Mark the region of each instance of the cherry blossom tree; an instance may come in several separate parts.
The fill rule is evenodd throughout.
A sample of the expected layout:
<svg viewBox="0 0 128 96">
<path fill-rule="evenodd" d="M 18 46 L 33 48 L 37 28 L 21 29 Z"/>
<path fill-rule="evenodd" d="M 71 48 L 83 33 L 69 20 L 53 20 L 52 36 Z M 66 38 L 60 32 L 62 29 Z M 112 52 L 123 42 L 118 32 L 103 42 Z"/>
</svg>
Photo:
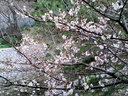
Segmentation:
<svg viewBox="0 0 128 96">
<path fill-rule="evenodd" d="M 15 83 L 2 76 L 1 76 L 8 84 L 5 86 L 16 86 L 34 88 L 44 89 L 49 90 L 47 94 L 52 95 L 66 96 L 74 94 L 75 96 L 79 96 L 79 94 L 90 94 L 111 95 L 109 94 L 117 95 L 117 93 L 127 95 L 127 91 L 128 77 L 127 78 L 128 72 L 127 73 L 128 67 L 128 41 L 127 37 L 128 33 L 128 24 L 127 26 L 128 18 L 127 14 L 128 4 L 127 0 L 103 0 L 105 1 L 97 0 L 69 0 L 71 1 L 62 0 L 62 4 L 65 8 L 63 11 L 62 7 L 58 8 L 58 10 L 53 10 L 49 7 L 47 7 L 51 5 L 44 5 L 48 2 L 50 2 L 50 0 L 44 2 L 39 0 L 34 4 L 41 4 L 45 12 L 41 14 L 32 15 L 25 10 L 19 9 L 15 6 L 16 11 L 23 13 L 27 16 L 32 18 L 38 22 L 47 24 L 51 23 L 54 24 L 54 29 L 60 30 L 62 33 L 65 32 L 68 34 L 63 34 L 62 37 L 63 41 L 61 42 L 61 46 L 58 46 L 58 44 L 54 43 L 57 54 L 52 54 L 50 59 L 44 61 L 39 57 L 46 57 L 49 55 L 41 53 L 41 48 L 39 48 L 38 43 L 32 40 L 27 38 L 23 38 L 23 42 L 20 50 L 14 46 L 15 49 L 26 58 L 28 63 L 37 70 L 41 73 L 44 73 L 47 78 L 46 82 L 48 87 L 39 86 L 38 84 L 34 85 L 36 83 L 30 82 L 28 85 L 19 83 Z M 26 51 L 22 51 L 26 41 L 24 40 L 30 40 L 31 45 L 36 45 L 35 49 L 31 47 L 26 47 L 30 50 L 34 50 L 32 52 Z M 69 74 L 74 77 L 72 81 L 65 77 L 65 74 Z M 44 43 L 47 52 L 50 51 L 47 45 Z M 41 10 L 38 7 L 37 10 Z M 36 56 L 36 60 L 34 59 Z M 36 6 L 39 7 L 41 6 Z M 54 30 L 49 30 L 52 31 Z"/>
</svg>

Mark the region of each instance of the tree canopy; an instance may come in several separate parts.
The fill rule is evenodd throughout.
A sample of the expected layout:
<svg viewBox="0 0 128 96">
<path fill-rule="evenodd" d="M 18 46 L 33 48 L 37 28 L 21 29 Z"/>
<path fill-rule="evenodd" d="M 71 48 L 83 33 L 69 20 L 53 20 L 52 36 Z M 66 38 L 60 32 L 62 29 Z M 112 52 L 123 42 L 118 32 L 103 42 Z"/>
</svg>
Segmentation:
<svg viewBox="0 0 128 96">
<path fill-rule="evenodd" d="M 127 96 L 128 72 L 128 18 L 128 0 L 38 0 L 32 4 L 33 12 L 29 12 L 24 9 L 18 8 L 15 4 L 11 7 L 14 7 L 16 12 L 19 12 L 31 18 L 36 21 L 36 25 L 32 28 L 24 27 L 28 34 L 23 34 L 22 42 L 20 46 L 21 50 L 14 46 L 13 46 L 22 56 L 26 58 L 25 64 L 30 64 L 39 74 L 43 73 L 46 78 L 45 82 L 46 86 L 45 87 L 40 84 L 34 78 L 34 82 L 30 77 L 28 84 L 22 83 L 22 80 L 16 83 L 3 76 L 1 76 L 6 82 L 5 86 L 9 87 L 13 86 L 20 87 L 25 87 L 37 89 L 43 89 L 47 90 L 47 94 L 51 96 L 57 95 L 58 96 L 111 96 L 109 95 L 117 96 L 123 95 Z M 31 39 L 28 35 L 33 34 Z M 43 78 L 41 74 L 38 78 Z M 28 43 L 30 46 L 25 47 Z M 33 38 L 37 38 L 34 42 Z M 29 48 L 25 51 L 24 50 L 25 48 Z M 40 46 L 43 45 L 44 49 Z M 37 74 L 33 75 L 37 77 Z M 41 37 L 43 34 L 43 38 Z"/>
</svg>

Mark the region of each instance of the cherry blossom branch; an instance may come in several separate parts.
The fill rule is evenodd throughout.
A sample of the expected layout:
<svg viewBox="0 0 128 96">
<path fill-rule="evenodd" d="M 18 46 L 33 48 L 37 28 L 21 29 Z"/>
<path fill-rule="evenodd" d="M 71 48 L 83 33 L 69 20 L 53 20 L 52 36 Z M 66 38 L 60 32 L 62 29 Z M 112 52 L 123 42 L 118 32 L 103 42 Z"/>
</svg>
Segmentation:
<svg viewBox="0 0 128 96">
<path fill-rule="evenodd" d="M 80 29 L 81 29 L 86 32 L 89 33 L 100 36 L 102 36 L 102 35 L 95 32 L 92 32 L 85 29 L 80 26 L 76 25 L 75 26 Z"/>
<path fill-rule="evenodd" d="M 16 6 L 14 6 L 18 11 L 31 18 L 35 20 L 36 21 L 40 22 L 44 22 L 42 19 L 38 18 L 35 17 L 31 15 L 27 12 L 23 10 L 19 10 Z M 85 29 L 80 26 L 76 25 L 75 26 L 80 29 L 81 29 L 86 32 L 88 33 L 92 33 L 92 34 L 101 36 L 102 35 L 95 33 L 97 32 L 92 32 Z M 68 26 L 66 23 L 58 22 L 58 23 Z M 51 22 L 54 23 L 54 22 L 50 20 L 51 21 L 47 21 L 47 22 Z M 69 25 L 69 27 L 70 27 L 70 26 Z"/>
<path fill-rule="evenodd" d="M 16 86 L 15 87 L 28 87 L 28 88 L 36 88 L 37 89 L 39 88 L 39 89 L 45 89 L 45 90 L 52 89 L 52 90 L 56 89 L 56 90 L 65 90 L 65 91 L 68 91 L 69 90 L 72 89 L 72 88 L 56 88 L 54 87 L 54 88 L 51 87 L 51 88 L 50 87 L 42 87 L 42 86 L 29 86 L 30 85 L 16 84 L 7 79 L 8 79 L 2 76 L 0 76 L 0 78 L 2 78 L 5 79 L 8 82 L 10 83 L 6 85 L 4 85 L 4 87 Z M 94 86 L 87 89 L 87 90 L 81 89 L 81 88 L 79 89 L 79 88 L 73 88 L 74 90 L 78 90 L 78 91 L 87 91 L 92 89 L 97 89 L 98 88 L 98 89 L 105 88 L 105 87 L 111 87 L 111 86 L 115 86 L 115 85 L 122 84 L 122 83 L 126 83 L 126 82 L 123 82 L 123 81 L 118 81 L 118 82 L 115 82 L 110 84 L 107 84 L 103 86 Z M 128 82 L 127 83 L 128 83 Z"/>
<path fill-rule="evenodd" d="M 26 13 L 23 9 L 22 11 L 20 10 L 15 6 L 14 6 L 18 11 L 31 18 L 35 20 L 36 21 L 40 22 L 44 22 L 42 19 L 38 18 L 35 17 L 31 15 L 27 12 Z M 85 29 L 80 26 L 76 25 L 77 28 L 81 29 L 86 32 L 91 33 L 95 35 L 97 35 L 101 36 L 101 34 L 97 34 L 96 32 L 92 32 Z M 112 37 L 109 39 L 114 39 L 122 41 L 128 41 L 127 39 L 117 38 Z M 68 26 L 67 24 L 60 22 L 58 23 Z M 49 22 L 55 23 L 52 21 L 46 21 Z M 86 35 L 85 33 L 84 35 Z M 99 12 L 100 12 L 100 11 L 99 10 Z M 81 32 L 80 31 L 80 33 L 81 33 Z M 82 32 L 82 34 L 83 34 L 83 33 Z"/>
<path fill-rule="evenodd" d="M 102 36 L 102 35 L 95 32 L 90 31 L 83 28 L 81 26 L 75 25 L 76 27 L 88 33 L 94 34 L 95 35 Z M 111 36 L 110 39 L 118 40 L 123 41 L 128 41 L 128 39 L 118 38 L 116 38 Z M 79 32 L 83 35 L 86 36 L 88 36 L 86 34 L 82 32 L 78 31 Z M 61 24 L 68 26 L 67 24 L 59 22 Z M 70 26 L 69 25 L 69 27 L 70 27 Z"/>
<path fill-rule="evenodd" d="M 89 88 L 85 90 L 82 88 L 83 89 L 79 88 L 52 88 L 51 86 L 51 88 L 39 86 L 31 86 L 19 84 L 11 84 L 10 86 L 21 87 L 26 87 L 31 88 L 42 89 L 49 90 L 47 89 L 55 90 L 53 89 L 58 90 L 63 90 L 67 91 L 71 89 L 79 91 L 87 91 L 93 89 L 100 89 L 113 86 L 121 84 L 125 84 L 123 83 L 125 82 L 119 81 L 112 83 L 104 85 L 105 86 L 99 86 L 89 87 Z M 8 87 L 9 87 L 9 86 L 5 86 Z"/>
<path fill-rule="evenodd" d="M 36 88 L 37 90 L 37 88 L 41 89 L 45 89 L 46 90 L 50 89 L 63 90 L 70 90 L 72 88 L 52 88 L 39 86 L 32 86 L 20 84 L 11 84 L 10 86 L 25 87 L 32 88 Z"/>
<path fill-rule="evenodd" d="M 93 68 L 100 71 L 104 72 L 109 75 L 113 77 L 113 78 L 117 78 L 119 80 L 123 81 L 124 83 L 128 83 L 128 81 L 123 79 L 119 76 L 114 73 L 108 71 L 102 68 L 93 66 L 86 63 L 78 62 L 76 63 L 72 63 L 66 64 L 62 64 L 60 65 L 67 66 L 72 66 L 77 65 L 78 66 L 82 65 L 88 67 Z"/>
<path fill-rule="evenodd" d="M 98 10 L 93 6 L 90 4 L 88 4 L 90 3 L 84 0 L 81 0 L 94 10 L 98 13 L 105 17 L 110 19 L 110 20 L 118 22 L 117 21 L 119 20 L 115 19 L 114 19 L 110 17 Z"/>
<path fill-rule="evenodd" d="M 101 68 L 89 65 L 90 64 L 82 63 L 79 62 L 77 63 L 63 64 L 61 65 L 66 66 L 73 66 L 78 65 L 76 66 L 82 65 L 86 66 L 91 68 L 91 67 L 97 70 L 99 70 L 113 77 L 114 78 L 118 79 L 119 81 L 114 82 L 109 84 L 107 84 L 103 86 L 96 86 L 90 87 L 85 91 L 92 89 L 99 89 L 107 87 L 109 87 L 121 84 L 128 84 L 128 80 L 125 79 L 120 77 L 121 76 L 118 76 L 114 73 L 108 71 Z M 79 90 L 79 89 L 78 88 L 78 90 Z"/>
<path fill-rule="evenodd" d="M 83 2 L 87 4 L 87 5 L 93 9 L 98 13 L 105 17 L 110 19 L 111 20 L 116 22 L 123 28 L 126 33 L 127 34 L 128 34 L 128 30 L 127 29 L 124 25 L 124 24 L 119 21 L 121 20 L 115 19 L 114 19 L 104 14 L 100 11 L 98 10 L 93 6 L 89 4 L 90 3 L 84 0 L 82 0 Z M 123 9 L 124 9 L 124 8 L 123 7 Z"/>
<path fill-rule="evenodd" d="M 35 21 L 42 22 L 46 22 L 42 20 L 43 19 L 37 18 L 31 15 L 27 12 L 23 10 L 19 10 L 16 6 L 14 6 L 18 11 L 31 18 L 35 20 Z M 108 18 L 113 21 L 114 21 L 118 22 L 121 27 L 127 32 L 125 33 L 128 33 L 128 29 L 127 26 L 125 26 L 118 20 L 113 19 L 107 16 L 107 19 Z M 106 17 L 106 15 L 101 12 L 92 6 L 86 1 L 85 0 L 81 0 L 87 4 L 97 12 Z M 92 32 L 85 29 L 77 25 L 75 26 L 83 30 L 84 31 L 89 32 L 87 33 L 91 33 L 97 35 L 101 35 L 96 33 L 97 32 Z M 123 39 L 122 39 L 117 39 L 123 41 L 128 41 Z M 47 22 L 51 22 L 54 23 L 54 22 L 50 20 L 51 21 L 47 21 Z M 127 25 L 127 22 L 123 23 L 126 25 Z M 118 38 L 110 38 L 112 39 L 116 39 Z M 58 22 L 61 24 L 62 24 L 64 23 Z M 123 17 L 124 17 L 124 16 L 123 15 Z M 65 25 L 66 24 L 64 24 L 64 25 Z"/>
<path fill-rule="evenodd" d="M 67 91 L 73 88 L 52 88 L 51 86 L 51 88 L 47 87 L 37 86 L 32 86 L 20 84 L 16 84 L 12 82 L 6 78 L 2 76 L 0 76 L 0 78 L 2 78 L 6 80 L 9 84 L 3 86 L 6 87 L 14 86 L 17 87 L 23 87 L 34 88 L 38 89 L 37 88 L 41 89 L 45 89 L 46 90 L 50 89 L 55 90 L 53 89 L 60 90 L 66 90 L 64 91 L 68 90 Z M 110 84 L 107 84 L 103 86 L 95 86 L 91 87 L 86 90 L 82 89 L 74 88 L 72 89 L 76 90 L 81 91 L 87 91 L 93 89 L 101 89 L 102 88 L 114 86 L 120 84 L 124 83 L 128 84 L 128 82 L 118 81 Z"/>
<path fill-rule="evenodd" d="M 127 34 L 128 34 L 128 30 L 125 26 L 124 24 L 119 21 L 118 20 L 118 24 L 123 28 L 126 33 Z"/>
</svg>

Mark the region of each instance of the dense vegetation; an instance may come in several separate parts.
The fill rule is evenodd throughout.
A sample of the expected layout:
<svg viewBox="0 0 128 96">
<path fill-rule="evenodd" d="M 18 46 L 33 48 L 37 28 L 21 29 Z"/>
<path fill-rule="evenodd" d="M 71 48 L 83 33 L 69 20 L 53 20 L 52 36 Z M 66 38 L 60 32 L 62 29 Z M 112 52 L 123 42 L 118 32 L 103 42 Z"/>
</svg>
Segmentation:
<svg viewBox="0 0 128 96">
<path fill-rule="evenodd" d="M 26 27 L 24 29 L 24 34 L 22 43 L 21 48 L 27 45 L 26 42 L 31 45 L 36 45 L 32 48 L 30 48 L 31 52 L 27 51 L 25 53 L 21 53 L 26 57 L 28 61 L 31 65 L 42 73 L 44 73 L 47 78 L 46 82 L 47 86 L 43 87 L 36 83 L 31 82 L 27 85 L 21 84 L 16 84 L 10 81 L 10 86 L 17 86 L 33 88 L 48 89 L 50 95 L 69 96 L 114 96 L 127 95 L 128 73 L 128 41 L 127 37 L 128 33 L 128 24 L 127 26 L 128 18 L 128 1 L 126 0 L 66 0 L 38 0 L 31 5 L 35 10 L 31 13 L 23 13 L 32 18 L 36 21 L 36 25 L 32 28 Z M 34 47 L 40 45 L 44 44 L 46 47 L 45 53 L 40 53 L 43 51 L 38 47 Z M 0 41 L 2 45 L 5 41 Z"/>
</svg>

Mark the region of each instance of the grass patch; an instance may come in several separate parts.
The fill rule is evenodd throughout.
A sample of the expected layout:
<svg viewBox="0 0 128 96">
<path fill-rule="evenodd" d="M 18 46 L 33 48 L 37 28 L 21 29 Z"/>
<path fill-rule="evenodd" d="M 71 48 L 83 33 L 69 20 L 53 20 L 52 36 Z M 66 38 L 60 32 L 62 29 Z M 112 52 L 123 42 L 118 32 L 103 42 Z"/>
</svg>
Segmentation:
<svg viewBox="0 0 128 96">
<path fill-rule="evenodd" d="M 4 39 L 0 38 L 0 48 L 9 48 L 12 47 L 12 45 L 19 46 L 22 41 L 22 36 L 4 36 Z M 6 39 L 4 40 L 4 39 Z M 10 42 L 10 43 L 9 43 Z"/>
</svg>

